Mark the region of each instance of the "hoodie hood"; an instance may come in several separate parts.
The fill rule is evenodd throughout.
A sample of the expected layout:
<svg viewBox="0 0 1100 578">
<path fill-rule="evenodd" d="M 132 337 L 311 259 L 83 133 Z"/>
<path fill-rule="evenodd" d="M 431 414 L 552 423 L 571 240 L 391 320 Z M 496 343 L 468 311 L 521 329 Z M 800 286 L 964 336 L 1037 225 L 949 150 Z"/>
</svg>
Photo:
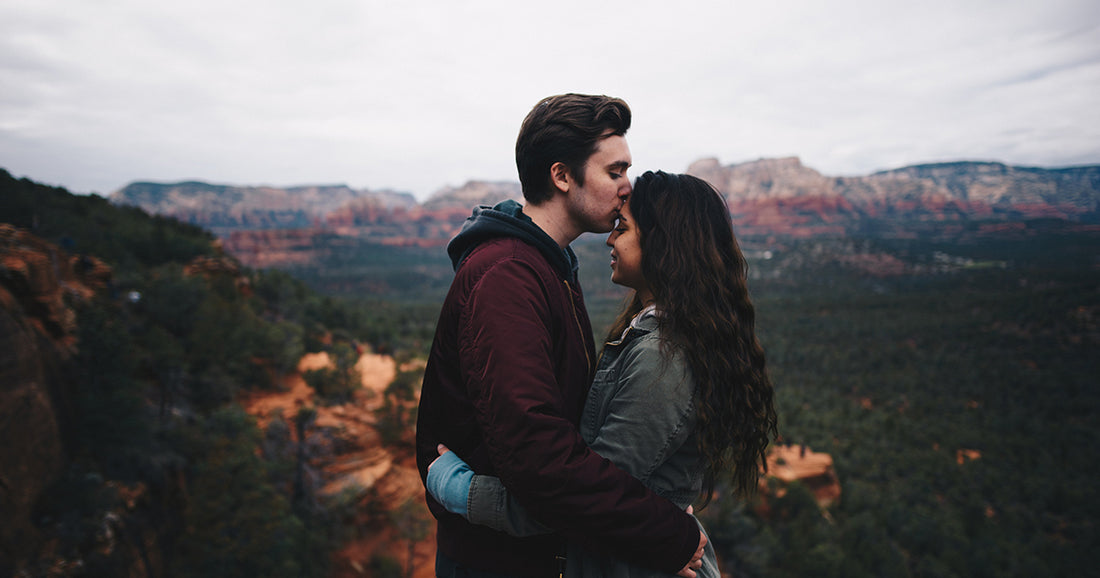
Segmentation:
<svg viewBox="0 0 1100 578">
<path fill-rule="evenodd" d="M 457 270 L 465 258 L 474 248 L 488 240 L 500 237 L 511 237 L 519 239 L 537 248 L 550 264 L 566 278 L 574 277 L 578 268 L 578 261 L 571 247 L 563 249 L 528 217 L 522 211 L 522 205 L 513 200 L 506 200 L 492 207 L 484 205 L 476 207 L 465 222 L 461 231 L 448 244 L 447 250 L 454 269 Z"/>
</svg>

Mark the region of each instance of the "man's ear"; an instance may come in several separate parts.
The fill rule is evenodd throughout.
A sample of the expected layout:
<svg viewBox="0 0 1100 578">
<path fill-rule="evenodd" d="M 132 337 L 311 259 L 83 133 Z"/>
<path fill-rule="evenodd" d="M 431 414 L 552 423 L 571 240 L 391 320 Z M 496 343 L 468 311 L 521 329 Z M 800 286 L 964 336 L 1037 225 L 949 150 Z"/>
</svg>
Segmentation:
<svg viewBox="0 0 1100 578">
<path fill-rule="evenodd" d="M 574 182 L 569 168 L 563 162 L 555 162 L 550 168 L 550 174 L 552 183 L 560 192 L 567 193 Z"/>
</svg>

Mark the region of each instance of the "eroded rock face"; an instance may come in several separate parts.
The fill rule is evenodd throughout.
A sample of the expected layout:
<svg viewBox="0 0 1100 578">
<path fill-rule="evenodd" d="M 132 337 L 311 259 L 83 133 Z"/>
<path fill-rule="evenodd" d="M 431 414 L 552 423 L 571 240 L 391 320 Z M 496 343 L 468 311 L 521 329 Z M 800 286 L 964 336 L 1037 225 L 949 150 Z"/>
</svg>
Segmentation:
<svg viewBox="0 0 1100 578">
<path fill-rule="evenodd" d="M 1048 169 L 1017 167 L 987 162 L 957 162 L 906 167 L 865 176 L 829 177 L 803 165 L 797 157 L 759 160 L 724 166 L 712 158 L 694 162 L 686 172 L 709 181 L 726 197 L 739 234 L 788 236 L 792 237 L 839 236 L 863 223 L 877 219 L 897 219 L 924 222 L 952 222 L 980 219 L 1018 220 L 1024 218 L 1052 217 L 1072 221 L 1097 212 L 1100 207 L 1100 167 L 1094 166 Z"/>
<path fill-rule="evenodd" d="M 287 442 L 299 444 L 305 477 L 317 499 L 330 503 L 345 503 L 350 509 L 340 511 L 358 530 L 357 536 L 348 540 L 334 556 L 333 577 L 360 576 L 377 553 L 406 552 L 410 542 L 392 518 L 396 510 L 406 509 L 408 515 L 417 516 L 429 531 L 435 527 L 424 503 L 424 490 L 416 467 L 411 442 L 386 446 L 379 432 L 376 412 L 386 403 L 385 390 L 393 381 L 398 369 L 393 357 L 366 352 L 362 353 L 356 365 L 363 385 L 347 403 L 327 406 L 318 403 L 314 390 L 305 383 L 302 373 L 332 366 L 328 355 L 322 352 L 306 354 L 300 361 L 297 372 L 287 375 L 281 392 L 256 391 L 245 394 L 240 402 L 269 434 L 279 415 L 288 426 L 284 434 Z M 415 546 L 417 578 L 431 576 L 435 540 L 427 534 Z M 308 407 L 314 416 L 308 427 L 299 429 L 294 424 L 296 414 Z M 401 367 L 406 372 L 413 367 Z"/>
<path fill-rule="evenodd" d="M 781 497 L 790 483 L 799 482 L 813 494 L 819 506 L 825 508 L 834 504 L 841 497 L 841 488 L 836 474 L 833 468 L 833 460 L 830 454 L 815 452 L 803 445 L 783 445 L 771 447 L 767 460 L 768 470 L 766 478 L 761 478 L 761 489 L 767 496 L 768 488 L 768 478 L 777 479 L 779 483 L 774 491 L 775 497 Z"/>
<path fill-rule="evenodd" d="M 361 355 L 356 365 L 363 386 L 348 403 L 328 406 L 319 404 L 314 392 L 303 379 L 302 372 L 331 367 L 328 355 L 323 352 L 306 354 L 299 363 L 298 372 L 285 376 L 283 392 L 250 392 L 241 401 L 247 412 L 255 417 L 261 427 L 266 428 L 274 416 L 279 415 L 290 421 L 303 408 L 311 408 L 316 413 L 305 441 L 310 465 L 317 469 L 320 496 L 329 497 L 346 490 L 360 492 L 359 499 L 370 492 L 377 481 L 389 474 L 395 459 L 383 445 L 376 427 L 375 411 L 382 405 L 385 388 L 393 381 L 396 371 L 395 360 L 390 356 L 367 353 Z"/>
<path fill-rule="evenodd" d="M 110 282 L 111 269 L 98 259 L 88 256 L 70 256 L 59 247 L 13 226 L 0 223 L 0 284 L 12 298 L 5 305 L 20 311 L 27 322 L 51 338 L 70 346 L 75 335 L 76 318 L 70 304 L 89 300 L 97 289 L 102 289 Z"/>
<path fill-rule="evenodd" d="M 66 460 L 63 438 L 63 422 L 58 415 L 65 397 L 62 392 L 68 382 L 67 363 L 72 354 L 76 335 L 76 316 L 72 305 L 88 299 L 109 281 L 110 269 L 97 259 L 83 257 L 71 257 L 58 247 L 10 225 L 0 224 L 0 521 L 0 556 L 11 563 L 28 553 L 40 538 L 32 519 L 32 510 L 40 495 L 60 474 Z"/>
<path fill-rule="evenodd" d="M 0 376 L 0 495 L 0 546 L 0 557 L 13 561 L 25 555 L 39 539 L 37 530 L 32 521 L 32 511 L 42 491 L 60 475 L 65 462 L 65 454 L 54 405 L 49 392 L 58 367 L 64 364 L 64 354 L 18 313 L 10 310 L 11 294 L 0 288 Z"/>
</svg>

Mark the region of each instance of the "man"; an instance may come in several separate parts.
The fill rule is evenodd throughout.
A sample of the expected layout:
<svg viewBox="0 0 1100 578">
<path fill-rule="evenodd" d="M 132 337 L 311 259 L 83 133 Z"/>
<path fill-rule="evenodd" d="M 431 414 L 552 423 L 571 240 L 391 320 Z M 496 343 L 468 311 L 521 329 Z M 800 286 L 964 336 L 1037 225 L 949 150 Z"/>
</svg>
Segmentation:
<svg viewBox="0 0 1100 578">
<path fill-rule="evenodd" d="M 437 519 L 437 576 L 559 576 L 566 536 L 641 566 L 689 576 L 705 541 L 694 519 L 588 448 L 576 430 L 596 362 L 592 331 L 576 276 L 577 260 L 569 244 L 584 232 L 605 233 L 611 230 L 631 187 L 626 172 L 632 161 L 625 139 L 632 115 L 624 101 L 610 97 L 567 94 L 544 99 L 526 116 L 516 141 L 516 162 L 527 206 L 508 201 L 491 208 L 479 207 L 447 248 L 457 272 L 442 309 L 424 380 L 417 426 L 417 461 L 423 480 L 441 442 L 462 457 L 478 473 L 497 476 L 534 517 L 559 533 L 516 538 L 468 522 L 428 496 L 428 506 Z"/>
</svg>

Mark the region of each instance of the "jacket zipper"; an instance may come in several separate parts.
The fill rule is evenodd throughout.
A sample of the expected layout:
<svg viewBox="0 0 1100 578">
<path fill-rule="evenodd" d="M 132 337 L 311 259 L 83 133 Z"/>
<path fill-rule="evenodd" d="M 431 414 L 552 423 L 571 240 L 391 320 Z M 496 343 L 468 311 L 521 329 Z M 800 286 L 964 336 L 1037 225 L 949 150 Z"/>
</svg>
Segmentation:
<svg viewBox="0 0 1100 578">
<path fill-rule="evenodd" d="M 577 313 L 573 290 L 568 280 L 563 280 L 569 294 L 570 298 L 571 309 L 580 334 L 584 343 L 584 350 L 587 362 L 590 375 L 595 370 L 588 352 L 588 340 L 592 338 L 591 336 L 586 336 L 582 324 L 581 324 Z"/>
</svg>

